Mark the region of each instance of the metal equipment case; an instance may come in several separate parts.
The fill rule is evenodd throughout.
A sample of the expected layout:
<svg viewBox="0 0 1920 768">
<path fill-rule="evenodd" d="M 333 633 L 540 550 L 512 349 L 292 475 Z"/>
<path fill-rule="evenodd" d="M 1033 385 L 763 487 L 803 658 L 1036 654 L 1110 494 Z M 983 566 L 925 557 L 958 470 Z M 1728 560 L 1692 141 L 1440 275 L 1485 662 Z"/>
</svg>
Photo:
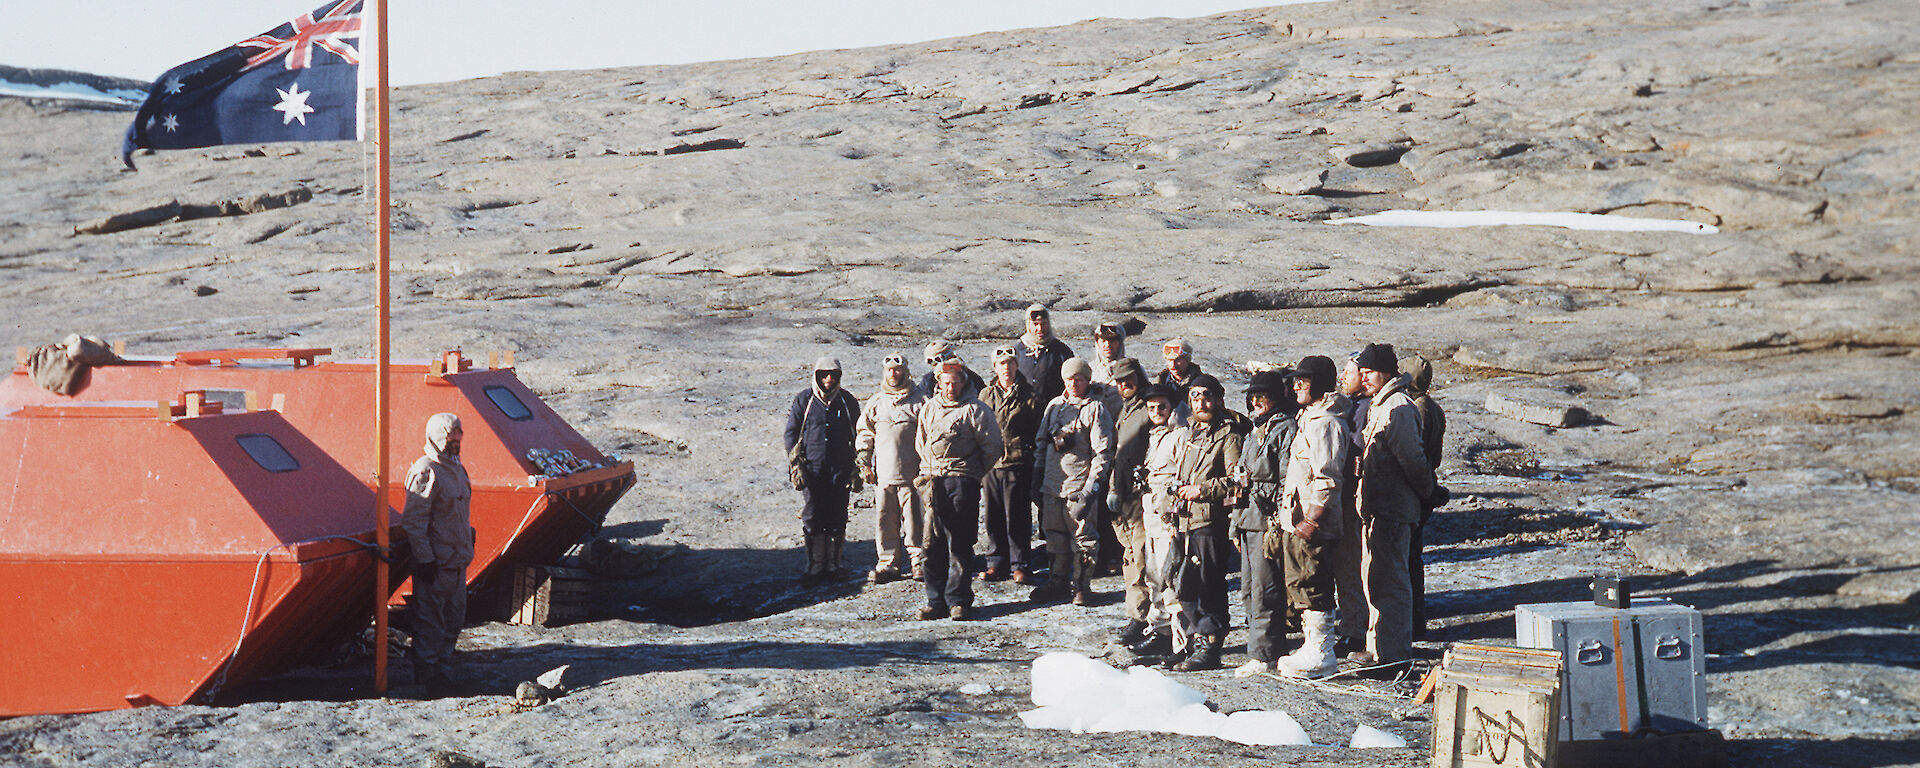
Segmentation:
<svg viewBox="0 0 1920 768">
<path fill-rule="evenodd" d="M 1516 607 L 1517 644 L 1524 647 L 1557 649 L 1563 656 L 1559 736 L 1563 741 L 1620 738 L 1641 732 L 1668 733 L 1706 729 L 1707 715 L 1701 616 L 1697 610 L 1662 599 L 1637 600 L 1628 608 L 1608 608 L 1588 602 L 1525 604 Z"/>
</svg>

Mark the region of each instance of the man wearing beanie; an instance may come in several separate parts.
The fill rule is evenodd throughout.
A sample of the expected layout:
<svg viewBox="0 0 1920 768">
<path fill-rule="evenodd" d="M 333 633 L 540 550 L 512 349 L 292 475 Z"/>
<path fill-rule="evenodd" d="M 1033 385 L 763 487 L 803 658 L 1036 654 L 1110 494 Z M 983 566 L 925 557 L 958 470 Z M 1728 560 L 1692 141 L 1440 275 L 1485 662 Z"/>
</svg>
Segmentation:
<svg viewBox="0 0 1920 768">
<path fill-rule="evenodd" d="M 1283 651 L 1287 626 L 1286 613 L 1285 575 L 1278 547 L 1267 547 L 1268 520 L 1277 513 L 1287 453 L 1296 431 L 1288 371 L 1265 370 L 1254 373 L 1245 393 L 1253 426 L 1244 439 L 1240 464 L 1248 484 L 1240 506 L 1233 512 L 1233 528 L 1241 558 L 1244 607 L 1248 625 L 1246 651 L 1253 669 L 1269 670 Z"/>
<path fill-rule="evenodd" d="M 980 479 L 1002 457 L 1002 432 L 991 410 L 977 398 L 965 392 L 965 376 L 957 362 L 949 362 L 938 370 L 938 394 L 921 408 L 916 445 L 921 460 L 921 475 L 929 479 L 929 514 L 924 574 L 927 606 L 918 613 L 921 619 L 951 618 L 957 620 L 969 619 L 973 601 L 970 568 L 979 525 Z"/>
<path fill-rule="evenodd" d="M 1193 671 L 1219 668 L 1220 650 L 1229 625 L 1227 589 L 1228 568 L 1232 555 L 1229 528 L 1231 512 L 1242 492 L 1232 476 L 1239 465 L 1242 440 L 1252 427 L 1245 417 L 1228 410 L 1223 403 L 1223 387 L 1217 379 L 1201 373 L 1188 381 L 1187 399 L 1191 415 L 1188 440 L 1181 450 L 1176 477 L 1177 514 L 1185 565 L 1177 585 L 1181 615 L 1189 640 L 1185 655 L 1172 666 L 1177 671 Z"/>
<path fill-rule="evenodd" d="M 1433 372 L 1431 363 L 1422 356 L 1412 355 L 1400 362 L 1410 382 L 1408 393 L 1412 398 L 1421 418 L 1424 452 L 1430 465 L 1437 472 L 1442 459 L 1446 419 L 1444 412 L 1429 392 L 1432 382 Z M 1409 568 L 1413 613 L 1413 640 L 1424 640 L 1426 636 L 1426 614 L 1424 559 L 1424 527 L 1438 505 L 1444 502 L 1443 495 L 1424 504 L 1420 522 L 1413 528 L 1409 548 Z"/>
<path fill-rule="evenodd" d="M 1427 499 L 1434 497 L 1436 488 L 1433 470 L 1426 459 L 1418 411 L 1407 391 L 1411 383 L 1400 373 L 1393 348 L 1385 344 L 1369 344 L 1356 359 L 1363 390 L 1372 398 L 1362 436 L 1358 493 L 1359 513 L 1362 523 L 1362 574 L 1369 611 L 1368 648 L 1353 659 L 1366 666 L 1403 662 L 1411 657 L 1412 608 L 1408 564 L 1411 529 L 1419 521 Z"/>
<path fill-rule="evenodd" d="M 1037 303 L 1029 306 L 1025 313 L 1026 319 L 1025 332 L 1015 345 L 1021 371 L 1036 388 L 1042 403 L 1048 403 L 1061 394 L 1064 388 L 1062 367 L 1066 360 L 1075 356 L 1068 346 L 1054 336 L 1049 309 Z"/>
<path fill-rule="evenodd" d="M 1352 442 L 1346 419 L 1347 400 L 1336 391 L 1336 374 L 1332 359 L 1313 355 L 1300 360 L 1292 390 L 1300 407 L 1297 435 L 1288 451 L 1279 515 L 1271 522 L 1287 533 L 1282 543 L 1287 598 L 1292 608 L 1301 613 L 1303 645 L 1277 662 L 1276 669 L 1281 675 L 1298 678 L 1320 678 L 1337 671 L 1334 630 L 1336 545 L 1341 539 L 1359 534 L 1343 528 L 1345 497 L 1343 486 Z"/>
<path fill-rule="evenodd" d="M 993 353 L 994 377 L 982 394 L 982 399 L 994 413 L 1002 434 L 1004 453 L 984 478 L 986 548 L 984 579 L 988 581 L 1012 580 L 1023 585 L 1033 582 L 1027 571 L 1032 537 L 1032 498 L 1034 437 L 1039 425 L 1042 405 L 1032 384 L 1018 369 L 1018 354 L 1013 346 L 996 348 Z"/>
<path fill-rule="evenodd" d="M 839 360 L 823 356 L 814 365 L 812 386 L 793 397 L 784 437 L 790 463 L 790 479 L 803 496 L 802 525 L 810 564 L 801 578 L 802 586 L 813 586 L 841 572 L 840 557 L 844 542 L 850 495 L 861 481 L 854 460 L 856 431 L 861 408 L 858 400 L 840 386 L 842 372 Z"/>
<path fill-rule="evenodd" d="M 881 391 L 871 396 L 862 409 L 858 425 L 856 460 L 863 482 L 873 487 L 876 516 L 876 564 L 869 576 L 870 583 L 881 584 L 899 580 L 922 565 L 923 517 L 920 499 L 913 486 L 919 470 L 919 460 L 915 446 L 918 415 L 925 398 L 911 383 L 908 365 L 903 355 L 893 354 L 885 357 Z"/>
<path fill-rule="evenodd" d="M 1143 525 L 1142 482 L 1139 472 L 1146 460 L 1152 423 L 1146 408 L 1146 378 L 1139 362 L 1131 358 L 1120 358 L 1112 363 L 1111 372 L 1115 378 L 1114 389 L 1121 395 L 1121 406 L 1116 419 L 1115 457 L 1106 503 L 1112 514 L 1110 528 L 1119 552 L 1125 591 L 1126 623 L 1118 640 L 1129 647 L 1143 640 L 1147 629 L 1150 598 L 1145 570 L 1146 543 Z"/>
<path fill-rule="evenodd" d="M 1103 404 L 1090 396 L 1091 368 L 1080 358 L 1070 358 L 1062 364 L 1064 391 L 1047 405 L 1036 437 L 1035 477 L 1038 483 L 1042 525 L 1052 566 L 1048 582 L 1034 591 L 1032 599 L 1039 601 L 1070 597 L 1077 606 L 1092 604 L 1090 583 L 1098 552 L 1098 507 L 1104 495 L 1104 483 L 1113 455 L 1114 420 Z"/>
</svg>

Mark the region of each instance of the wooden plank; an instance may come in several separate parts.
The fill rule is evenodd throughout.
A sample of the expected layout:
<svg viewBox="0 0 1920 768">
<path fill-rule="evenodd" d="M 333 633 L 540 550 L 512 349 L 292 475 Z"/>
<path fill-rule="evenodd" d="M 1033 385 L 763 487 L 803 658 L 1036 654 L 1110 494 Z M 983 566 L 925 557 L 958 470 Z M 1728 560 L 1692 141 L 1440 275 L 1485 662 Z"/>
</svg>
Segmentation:
<svg viewBox="0 0 1920 768">
<path fill-rule="evenodd" d="M 332 354 L 331 348 L 229 348 L 224 349 L 184 351 L 176 353 L 174 362 L 184 364 L 234 363 L 243 360 L 292 360 L 299 364 L 311 364 L 316 356 Z"/>
<path fill-rule="evenodd" d="M 510 623 L 533 626 L 553 626 L 586 618 L 591 589 L 591 576 L 584 571 L 566 568 L 519 565 L 515 567 L 506 609 Z"/>
</svg>

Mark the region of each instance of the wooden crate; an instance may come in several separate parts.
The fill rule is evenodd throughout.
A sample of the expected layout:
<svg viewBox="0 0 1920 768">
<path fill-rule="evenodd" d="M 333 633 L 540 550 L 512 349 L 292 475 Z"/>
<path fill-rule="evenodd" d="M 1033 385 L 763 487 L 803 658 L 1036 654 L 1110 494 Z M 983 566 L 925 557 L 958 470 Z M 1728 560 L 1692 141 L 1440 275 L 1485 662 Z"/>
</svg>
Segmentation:
<svg viewBox="0 0 1920 768">
<path fill-rule="evenodd" d="M 1558 651 L 1456 643 L 1447 653 L 1436 678 L 1432 768 L 1547 768 L 1552 765 L 1558 738 L 1558 703 L 1561 657 Z"/>
<path fill-rule="evenodd" d="M 538 626 L 554 626 L 587 618 L 591 586 L 591 575 L 584 570 L 552 566 L 516 565 L 514 569 L 507 609 L 509 623 Z"/>
</svg>

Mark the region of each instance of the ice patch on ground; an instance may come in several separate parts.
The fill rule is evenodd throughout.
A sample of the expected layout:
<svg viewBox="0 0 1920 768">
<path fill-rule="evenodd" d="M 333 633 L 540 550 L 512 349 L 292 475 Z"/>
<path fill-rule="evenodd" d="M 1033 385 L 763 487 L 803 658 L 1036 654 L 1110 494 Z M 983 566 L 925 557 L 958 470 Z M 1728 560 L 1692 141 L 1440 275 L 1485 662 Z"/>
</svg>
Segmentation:
<svg viewBox="0 0 1920 768">
<path fill-rule="evenodd" d="M 1068 653 L 1049 653 L 1036 660 L 1032 668 L 1033 700 L 1039 708 L 1018 714 L 1027 728 L 1069 730 L 1078 733 L 1123 732 L 1159 732 L 1214 737 L 1251 745 L 1312 745 L 1303 729 L 1284 711 L 1246 711 L 1223 715 L 1207 706 L 1204 694 L 1172 680 L 1156 668 L 1136 666 L 1123 672 L 1098 661 Z"/>
<path fill-rule="evenodd" d="M 1407 744 L 1404 738 L 1391 733 L 1360 724 L 1358 725 L 1350 743 L 1351 748 L 1405 748 Z"/>
<path fill-rule="evenodd" d="M 1293 745 L 1312 746 L 1311 742 L 1304 730 L 1293 717 L 1282 711 L 1254 711 L 1235 712 L 1227 716 L 1218 736 L 1222 739 L 1248 745 Z"/>
<path fill-rule="evenodd" d="M 1329 220 L 1332 225 L 1359 224 L 1371 226 L 1449 228 L 1520 225 L 1560 227 L 1581 230 L 1610 231 L 1666 231 L 1699 234 L 1719 233 L 1716 226 L 1691 221 L 1632 217 L 1566 212 L 1476 211 L 1426 211 L 1390 210 L 1378 214 Z"/>
</svg>

